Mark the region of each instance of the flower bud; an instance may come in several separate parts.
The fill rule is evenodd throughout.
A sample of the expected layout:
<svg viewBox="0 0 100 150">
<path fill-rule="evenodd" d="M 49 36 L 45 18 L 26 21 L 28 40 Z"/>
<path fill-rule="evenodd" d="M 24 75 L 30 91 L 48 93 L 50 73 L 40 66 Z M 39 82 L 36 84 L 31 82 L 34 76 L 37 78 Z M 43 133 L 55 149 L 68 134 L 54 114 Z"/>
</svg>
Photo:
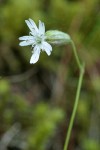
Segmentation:
<svg viewBox="0 0 100 150">
<path fill-rule="evenodd" d="M 51 44 L 63 45 L 69 43 L 71 40 L 70 36 L 67 34 L 63 32 L 56 30 L 50 30 L 46 32 L 46 41 Z"/>
</svg>

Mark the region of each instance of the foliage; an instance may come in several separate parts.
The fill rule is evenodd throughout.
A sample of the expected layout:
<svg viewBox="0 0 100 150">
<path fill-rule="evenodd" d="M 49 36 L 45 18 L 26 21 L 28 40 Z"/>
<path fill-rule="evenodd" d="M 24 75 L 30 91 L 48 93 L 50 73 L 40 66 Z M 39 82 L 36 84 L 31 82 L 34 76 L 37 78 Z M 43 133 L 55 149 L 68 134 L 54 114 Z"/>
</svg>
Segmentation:
<svg viewBox="0 0 100 150">
<path fill-rule="evenodd" d="M 99 130 L 100 122 L 99 120 L 100 116 L 100 59 L 100 11 L 99 0 L 38 0 L 1 0 L 0 3 L 0 78 L 7 76 L 8 81 L 13 78 L 13 75 L 22 73 L 32 68 L 33 71 L 37 71 L 35 75 L 32 74 L 30 79 L 30 75 L 29 73 L 27 79 L 22 76 L 17 78 L 18 81 L 24 79 L 19 84 L 24 86 L 17 85 L 17 81 L 14 81 L 16 84 L 12 86 L 18 86 L 20 95 L 19 94 L 11 93 L 11 86 L 9 86 L 9 83 L 4 80 L 0 82 L 0 111 L 1 115 L 0 119 L 0 135 L 7 131 L 16 121 L 20 123 L 25 129 L 25 134 L 28 134 L 27 139 L 30 149 L 49 149 L 44 147 L 47 140 L 52 134 L 58 120 L 62 118 L 59 114 L 59 110 L 55 108 L 52 110 L 49 105 L 59 106 L 63 108 L 67 114 L 67 118 L 66 118 L 63 126 L 60 131 L 61 131 L 51 147 L 52 150 L 61 150 L 64 142 L 67 129 L 66 125 L 68 126 L 70 115 L 72 111 L 76 89 L 78 77 L 79 73 L 69 45 L 62 47 L 53 47 L 52 55 L 49 58 L 44 52 L 40 57 L 39 62 L 35 65 L 30 65 L 29 61 L 31 54 L 31 47 L 19 47 L 18 45 L 19 43 L 18 38 L 23 35 L 28 35 L 28 29 L 25 23 L 25 19 L 32 18 L 37 24 L 39 19 L 43 21 L 46 26 L 46 30 L 52 29 L 57 29 L 70 34 L 77 48 L 78 53 L 81 59 L 85 61 L 86 65 L 85 76 L 79 105 L 75 122 L 73 129 L 72 136 L 69 147 L 70 150 L 77 149 L 92 150 L 99 150 L 98 140 L 100 137 L 100 128 Z M 31 107 L 28 101 L 31 99 L 22 98 L 25 93 L 27 88 L 30 88 L 32 100 L 33 104 L 34 95 L 37 93 L 38 97 L 35 101 L 41 101 L 46 99 L 48 104 L 42 104 L 42 103 L 32 106 Z M 41 120 L 43 116 L 43 126 L 41 126 Z M 9 101 L 12 103 L 12 107 L 8 105 Z M 9 79 L 8 75 L 12 75 Z M 39 119 L 38 115 L 42 115 Z M 42 143 L 40 145 L 37 143 Z"/>
<path fill-rule="evenodd" d="M 1 139 L 3 138 L 6 142 L 6 135 L 4 139 L 3 136 L 4 132 L 5 134 L 5 136 L 8 129 L 15 124 L 19 124 L 21 127 L 19 131 L 19 136 L 15 134 L 14 137 L 14 139 L 12 138 L 10 132 L 9 134 L 9 138 L 11 138 L 11 140 L 8 144 L 7 147 L 10 147 L 15 148 L 13 147 L 20 148 L 24 148 L 22 147 L 26 144 L 28 150 L 35 149 L 40 150 L 44 150 L 45 146 L 47 145 L 49 141 L 47 140 L 51 137 L 53 137 L 55 129 L 57 128 L 57 124 L 60 123 L 63 118 L 63 112 L 61 109 L 57 108 L 51 108 L 48 104 L 42 103 L 41 103 L 37 105 L 32 105 L 27 102 L 21 95 L 12 94 L 12 93 L 10 90 L 10 84 L 5 80 L 1 80 L 0 83 L 0 127 L 0 133 Z M 0 146 L 1 148 L 1 143 Z"/>
</svg>

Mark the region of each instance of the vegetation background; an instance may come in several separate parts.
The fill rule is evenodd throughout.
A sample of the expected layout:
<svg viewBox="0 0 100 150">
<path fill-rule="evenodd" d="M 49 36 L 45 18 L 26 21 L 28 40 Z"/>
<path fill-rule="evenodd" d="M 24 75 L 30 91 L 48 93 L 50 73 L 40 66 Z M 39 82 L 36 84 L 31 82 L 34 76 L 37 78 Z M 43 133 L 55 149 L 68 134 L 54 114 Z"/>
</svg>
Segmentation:
<svg viewBox="0 0 100 150">
<path fill-rule="evenodd" d="M 72 47 L 69 45 L 59 47 L 53 46 L 53 50 L 51 56 L 49 57 L 44 53 L 40 56 L 40 60 L 34 65 L 30 65 L 29 62 L 31 54 L 31 47 L 19 47 L 19 42 L 18 38 L 23 35 L 27 35 L 29 31 L 25 23 L 25 19 L 32 18 L 38 25 L 38 19 L 44 22 L 46 26 L 46 30 L 55 29 L 68 33 L 72 38 L 77 48 L 77 51 L 81 60 L 85 61 L 86 65 L 84 80 L 81 92 L 81 95 L 77 112 L 73 128 L 68 150 L 100 150 L 100 1 L 98 0 L 0 0 L 0 150 L 63 150 L 63 147 L 68 126 L 74 103 L 75 94 L 79 75 L 79 71 L 72 52 Z"/>
</svg>

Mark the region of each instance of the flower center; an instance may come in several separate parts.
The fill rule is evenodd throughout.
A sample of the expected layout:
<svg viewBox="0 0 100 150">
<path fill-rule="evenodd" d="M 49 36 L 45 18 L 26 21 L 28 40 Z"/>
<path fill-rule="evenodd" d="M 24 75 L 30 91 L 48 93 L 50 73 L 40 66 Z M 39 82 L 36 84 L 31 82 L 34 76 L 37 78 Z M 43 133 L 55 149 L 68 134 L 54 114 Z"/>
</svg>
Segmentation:
<svg viewBox="0 0 100 150">
<path fill-rule="evenodd" d="M 36 36 L 36 42 L 37 44 L 41 44 L 44 39 L 44 36 L 42 35 L 38 36 Z"/>
</svg>

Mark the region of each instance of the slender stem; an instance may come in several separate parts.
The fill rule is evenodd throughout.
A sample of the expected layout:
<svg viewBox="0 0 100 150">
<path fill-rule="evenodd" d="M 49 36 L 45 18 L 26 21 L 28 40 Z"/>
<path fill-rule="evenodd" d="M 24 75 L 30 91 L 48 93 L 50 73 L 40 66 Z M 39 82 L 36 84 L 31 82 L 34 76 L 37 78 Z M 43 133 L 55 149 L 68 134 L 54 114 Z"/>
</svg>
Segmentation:
<svg viewBox="0 0 100 150">
<path fill-rule="evenodd" d="M 75 46 L 73 42 L 74 41 L 71 42 L 73 49 L 73 53 L 74 51 L 75 58 L 77 62 L 80 72 L 78 84 L 76 94 L 75 101 L 72 113 L 69 125 L 68 130 L 65 141 L 64 148 L 63 150 L 67 150 L 69 142 L 72 129 L 75 117 L 76 113 L 79 100 L 80 93 L 82 84 L 83 77 L 84 73 L 84 69 L 85 65 L 80 63 L 80 61 L 77 54 Z"/>
<path fill-rule="evenodd" d="M 74 43 L 71 39 L 71 43 L 73 50 L 74 55 L 78 66 L 81 71 L 81 64 L 79 58 L 77 54 L 76 48 Z"/>
</svg>

